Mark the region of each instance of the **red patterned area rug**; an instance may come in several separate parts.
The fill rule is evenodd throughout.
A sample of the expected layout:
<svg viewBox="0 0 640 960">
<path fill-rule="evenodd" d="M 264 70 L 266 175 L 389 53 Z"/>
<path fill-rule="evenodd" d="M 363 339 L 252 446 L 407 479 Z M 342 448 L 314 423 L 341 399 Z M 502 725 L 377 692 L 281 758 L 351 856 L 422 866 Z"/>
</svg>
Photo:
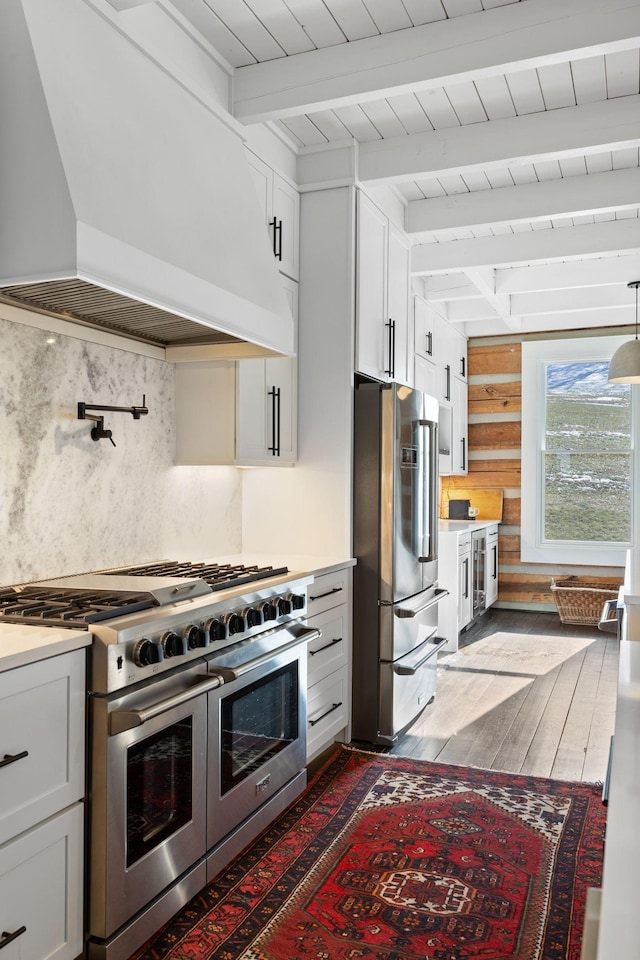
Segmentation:
<svg viewBox="0 0 640 960">
<path fill-rule="evenodd" d="M 283 815 L 136 954 L 135 960 L 407 960 L 579 960 L 587 888 L 601 884 L 605 812 L 597 785 L 562 782 L 434 763 L 340 748 L 300 797 Z"/>
</svg>

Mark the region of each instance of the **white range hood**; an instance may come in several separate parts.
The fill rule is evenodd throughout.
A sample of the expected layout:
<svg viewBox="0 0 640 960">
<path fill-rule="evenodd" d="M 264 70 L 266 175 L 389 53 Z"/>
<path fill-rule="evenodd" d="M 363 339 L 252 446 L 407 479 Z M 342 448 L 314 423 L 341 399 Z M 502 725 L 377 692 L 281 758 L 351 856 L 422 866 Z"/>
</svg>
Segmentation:
<svg viewBox="0 0 640 960">
<path fill-rule="evenodd" d="M 0 0 L 0 296 L 8 302 L 50 312 L 164 346 L 247 341 L 279 353 L 294 353 L 294 328 L 240 137 L 143 52 L 88 0 Z"/>
</svg>

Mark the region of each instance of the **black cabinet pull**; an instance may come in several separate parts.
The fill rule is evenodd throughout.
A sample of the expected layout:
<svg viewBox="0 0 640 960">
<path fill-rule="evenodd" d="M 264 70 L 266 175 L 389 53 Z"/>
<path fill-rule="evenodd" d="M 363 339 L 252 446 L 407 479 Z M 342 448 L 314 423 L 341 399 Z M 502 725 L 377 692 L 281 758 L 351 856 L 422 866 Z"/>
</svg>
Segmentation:
<svg viewBox="0 0 640 960">
<path fill-rule="evenodd" d="M 446 379 L 445 400 L 450 401 L 451 399 L 451 367 L 447 364 L 445 367 Z"/>
<path fill-rule="evenodd" d="M 16 930 L 12 933 L 6 931 L 2 931 L 0 935 L 0 950 L 16 939 L 24 933 L 25 933 L 27 928 L 23 925 Z"/>
<path fill-rule="evenodd" d="M 327 711 L 315 720 L 309 720 L 309 725 L 314 726 L 320 722 L 333 712 L 342 706 L 342 702 L 334 703 Z"/>
<path fill-rule="evenodd" d="M 29 751 L 25 750 L 15 755 L 5 754 L 2 760 L 0 760 L 0 767 L 7 766 L 15 762 L 28 756 L 28 752 Z"/>
<path fill-rule="evenodd" d="M 463 355 L 460 359 L 461 369 L 461 375 L 464 379 L 466 376 L 466 361 L 464 356 Z"/>
<path fill-rule="evenodd" d="M 388 329 L 388 342 L 389 366 L 384 371 L 392 380 L 395 375 L 395 322 L 390 318 L 385 325 Z"/>
<path fill-rule="evenodd" d="M 465 558 L 463 562 L 464 569 L 465 573 L 464 580 L 465 585 L 464 587 L 463 596 L 465 599 L 469 597 L 469 559 Z"/>
<path fill-rule="evenodd" d="M 283 246 L 282 241 L 282 236 L 283 220 L 278 220 L 275 216 L 269 223 L 269 225 L 272 229 L 272 243 L 274 256 L 281 262 L 283 258 L 282 251 Z"/>
<path fill-rule="evenodd" d="M 274 456 L 280 456 L 280 424 L 281 420 L 280 397 L 280 388 L 274 386 L 268 391 L 268 395 L 271 399 L 272 431 L 272 445 L 267 448 L 270 453 Z"/>
<path fill-rule="evenodd" d="M 333 639 L 328 643 L 321 647 L 316 650 L 309 650 L 310 657 L 316 655 L 332 647 L 337 644 L 341 643 L 343 638 L 339 637 Z"/>
<path fill-rule="evenodd" d="M 462 452 L 462 470 L 466 469 L 466 438 L 461 438 Z"/>
<path fill-rule="evenodd" d="M 426 351 L 427 355 L 432 356 L 433 352 L 433 335 L 430 330 L 426 335 Z"/>
<path fill-rule="evenodd" d="M 334 594 L 342 591 L 343 587 L 335 587 L 319 595 L 309 597 L 310 601 L 316 601 L 320 599 Z"/>
<path fill-rule="evenodd" d="M 391 320 L 392 326 L 392 367 L 391 378 L 395 380 L 395 366 L 396 344 L 396 322 Z"/>
<path fill-rule="evenodd" d="M 495 580 L 497 577 L 497 546 L 493 546 L 493 571 L 492 578 Z"/>
</svg>

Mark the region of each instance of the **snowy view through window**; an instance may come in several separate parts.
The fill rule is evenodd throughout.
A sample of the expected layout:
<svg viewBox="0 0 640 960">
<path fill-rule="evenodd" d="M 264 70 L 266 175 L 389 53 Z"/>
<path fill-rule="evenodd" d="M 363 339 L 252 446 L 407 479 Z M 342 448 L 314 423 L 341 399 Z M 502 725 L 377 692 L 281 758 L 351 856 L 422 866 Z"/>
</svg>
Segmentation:
<svg viewBox="0 0 640 960">
<path fill-rule="evenodd" d="M 549 362 L 546 366 L 546 420 L 544 464 L 544 539 L 558 541 L 587 541 L 627 543 L 631 536 L 631 399 L 629 385 L 608 383 L 608 362 Z"/>
</svg>

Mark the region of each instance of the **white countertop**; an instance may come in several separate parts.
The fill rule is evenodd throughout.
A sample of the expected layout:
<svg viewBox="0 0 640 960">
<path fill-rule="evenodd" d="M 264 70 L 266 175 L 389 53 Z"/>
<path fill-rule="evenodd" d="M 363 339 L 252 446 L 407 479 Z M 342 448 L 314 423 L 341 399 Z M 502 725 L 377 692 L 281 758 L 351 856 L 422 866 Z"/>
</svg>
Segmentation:
<svg viewBox="0 0 640 960">
<path fill-rule="evenodd" d="M 451 520 L 441 519 L 439 522 L 439 534 L 453 533 L 458 534 L 485 528 L 499 524 L 501 520 Z"/>
<path fill-rule="evenodd" d="M 88 631 L 4 623 L 0 622 L 0 672 L 75 650 L 90 645 L 92 641 L 91 635 Z"/>
</svg>

